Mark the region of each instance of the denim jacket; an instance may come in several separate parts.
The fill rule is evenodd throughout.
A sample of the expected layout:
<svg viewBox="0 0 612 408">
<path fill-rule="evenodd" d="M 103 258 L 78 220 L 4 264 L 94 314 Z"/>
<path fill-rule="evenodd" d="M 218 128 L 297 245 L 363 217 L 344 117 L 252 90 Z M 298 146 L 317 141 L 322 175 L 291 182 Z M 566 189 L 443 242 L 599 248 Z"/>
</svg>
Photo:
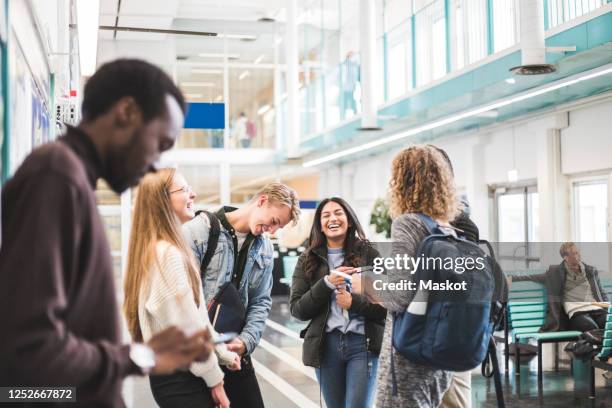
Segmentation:
<svg viewBox="0 0 612 408">
<path fill-rule="evenodd" d="M 252 353 L 259 342 L 272 304 L 271 293 L 273 281 L 273 246 L 270 240 L 263 236 L 256 236 L 250 248 L 239 290 L 240 295 L 247 311 L 246 318 L 246 323 L 239 337 L 246 345 L 247 354 Z M 206 302 L 210 302 L 223 284 L 230 281 L 233 273 L 234 257 L 233 241 L 229 233 L 221 226 L 220 234 L 217 247 L 203 277 L 202 284 Z M 183 231 L 189 245 L 192 249 L 199 266 L 206 252 L 210 227 L 209 219 L 205 213 L 201 213 L 183 226 Z"/>
</svg>

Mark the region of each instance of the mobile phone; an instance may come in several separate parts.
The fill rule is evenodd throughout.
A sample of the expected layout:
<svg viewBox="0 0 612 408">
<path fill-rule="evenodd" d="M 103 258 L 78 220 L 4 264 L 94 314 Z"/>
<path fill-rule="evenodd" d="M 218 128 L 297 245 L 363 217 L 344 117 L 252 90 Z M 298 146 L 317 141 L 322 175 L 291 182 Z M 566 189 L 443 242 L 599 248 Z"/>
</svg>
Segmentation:
<svg viewBox="0 0 612 408">
<path fill-rule="evenodd" d="M 331 269 L 330 272 L 331 274 L 335 274 L 344 278 L 346 283 L 349 283 L 351 280 L 352 279 L 350 275 L 346 273 L 339 271 L 335 269 Z"/>
<path fill-rule="evenodd" d="M 213 340 L 213 344 L 222 344 L 232 340 L 238 336 L 238 333 L 234 332 L 230 332 L 226 333 L 221 333 L 214 338 Z"/>
</svg>

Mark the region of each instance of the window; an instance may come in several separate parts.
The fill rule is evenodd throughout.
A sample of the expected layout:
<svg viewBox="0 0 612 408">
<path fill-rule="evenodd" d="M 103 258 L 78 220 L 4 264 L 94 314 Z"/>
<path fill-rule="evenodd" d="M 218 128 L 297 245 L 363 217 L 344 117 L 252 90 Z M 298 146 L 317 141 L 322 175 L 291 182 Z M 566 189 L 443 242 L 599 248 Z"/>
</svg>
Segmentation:
<svg viewBox="0 0 612 408">
<path fill-rule="evenodd" d="M 449 10 L 451 38 L 452 69 L 458 69 L 484 58 L 487 54 L 487 13 L 486 0 L 451 0 Z"/>
<path fill-rule="evenodd" d="M 600 180 L 586 181 L 573 183 L 573 208 L 574 226 L 573 239 L 578 242 L 607 242 L 607 222 L 608 218 L 607 197 L 608 191 L 606 178 Z"/>
<path fill-rule="evenodd" d="M 493 2 L 493 28 L 494 32 L 493 36 L 494 48 L 494 53 L 510 47 L 520 42 L 519 17 L 519 0 L 497 0 Z"/>
<path fill-rule="evenodd" d="M 412 65 L 411 44 L 410 37 L 411 27 L 410 22 L 408 19 L 405 23 L 397 27 L 387 34 L 387 40 L 388 57 L 387 72 L 387 82 L 389 99 L 393 99 L 405 94 L 412 88 Z"/>
<path fill-rule="evenodd" d="M 536 266 L 539 262 L 539 249 L 537 243 L 539 239 L 539 197 L 535 185 L 508 189 L 502 188 L 496 190 L 495 197 L 497 224 L 498 252 L 501 266 L 510 270 L 522 269 Z"/>
<path fill-rule="evenodd" d="M 604 5 L 605 1 L 603 0 L 550 0 L 545 3 L 545 7 L 548 6 L 548 27 L 551 28 L 576 18 L 584 14 L 586 14 Z"/>
<path fill-rule="evenodd" d="M 437 0 L 415 13 L 416 58 L 417 85 L 424 85 L 445 75 L 446 73 L 446 34 L 444 6 L 444 2 Z"/>
</svg>

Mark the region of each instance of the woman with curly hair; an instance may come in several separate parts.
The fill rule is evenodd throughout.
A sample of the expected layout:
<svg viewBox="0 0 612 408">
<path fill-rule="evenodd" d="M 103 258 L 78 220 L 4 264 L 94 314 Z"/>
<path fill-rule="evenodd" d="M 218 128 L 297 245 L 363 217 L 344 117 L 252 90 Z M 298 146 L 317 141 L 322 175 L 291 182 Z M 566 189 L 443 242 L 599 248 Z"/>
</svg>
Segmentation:
<svg viewBox="0 0 612 408">
<path fill-rule="evenodd" d="M 418 245 L 429 234 L 426 227 L 417 214 L 425 214 L 437 222 L 441 227 L 451 233 L 455 233 L 450 224 L 459 212 L 459 203 L 456 196 L 452 173 L 448 164 L 440 152 L 432 146 L 414 146 L 401 151 L 393 161 L 390 185 L 392 225 L 392 257 L 397 254 L 415 257 Z M 444 392 L 449 388 L 452 373 L 422 365 L 405 358 L 392 348 L 392 315 L 388 314 L 379 362 L 377 385 L 377 407 L 404 407 L 408 408 L 439 407 Z M 383 296 L 385 309 L 392 312 L 403 312 L 414 302 L 413 308 L 417 309 L 423 305 L 427 298 L 422 298 L 419 291 L 398 291 L 387 291 Z M 389 269 L 386 274 L 389 282 L 398 282 L 412 279 L 411 271 L 406 269 Z"/>
<path fill-rule="evenodd" d="M 335 196 L 321 201 L 316 210 L 309 242 L 309 248 L 300 256 L 294 272 L 290 300 L 291 314 L 298 319 L 310 321 L 305 333 L 303 349 L 303 361 L 305 365 L 315 367 L 327 408 L 370 408 L 372 404 L 375 378 L 386 313 L 384 308 L 370 302 L 363 296 L 351 293 L 346 285 L 344 277 L 329 272 L 334 269 L 350 274 L 355 272 L 355 267 L 372 265 L 378 253 L 367 240 L 355 213 L 346 201 Z"/>
</svg>

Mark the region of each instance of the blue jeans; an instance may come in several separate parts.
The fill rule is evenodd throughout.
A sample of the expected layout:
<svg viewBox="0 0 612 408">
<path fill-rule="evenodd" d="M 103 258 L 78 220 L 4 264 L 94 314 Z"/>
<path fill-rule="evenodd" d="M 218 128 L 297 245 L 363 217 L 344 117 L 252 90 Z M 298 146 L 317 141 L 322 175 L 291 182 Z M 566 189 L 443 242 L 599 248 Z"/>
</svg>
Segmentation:
<svg viewBox="0 0 612 408">
<path fill-rule="evenodd" d="M 364 335 L 349 332 L 344 334 L 338 330 L 325 334 L 321 367 L 316 369 L 317 378 L 320 384 L 325 401 L 328 408 L 370 408 L 373 404 L 373 396 L 375 388 L 376 374 L 378 362 L 378 356 L 368 352 L 366 348 L 366 339 Z"/>
</svg>

